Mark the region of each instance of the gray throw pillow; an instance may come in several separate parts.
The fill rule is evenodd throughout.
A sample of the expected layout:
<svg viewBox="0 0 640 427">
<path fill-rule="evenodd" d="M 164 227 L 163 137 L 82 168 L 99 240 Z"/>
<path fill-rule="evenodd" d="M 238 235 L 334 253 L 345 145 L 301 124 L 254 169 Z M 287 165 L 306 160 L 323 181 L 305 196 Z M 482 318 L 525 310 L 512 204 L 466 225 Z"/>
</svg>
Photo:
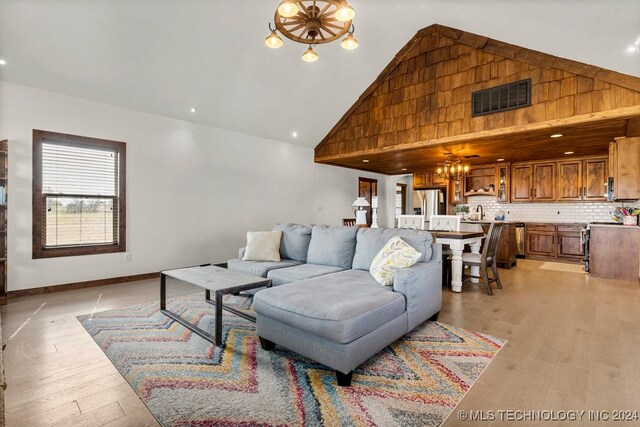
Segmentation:
<svg viewBox="0 0 640 427">
<path fill-rule="evenodd" d="M 355 248 L 357 227 L 332 227 L 321 225 L 314 225 L 312 228 L 312 235 L 307 256 L 307 263 L 314 264 L 332 266 L 350 269 L 352 264 Z"/>
<path fill-rule="evenodd" d="M 311 238 L 312 229 L 310 225 L 288 224 L 277 224 L 273 229 L 273 231 L 282 231 L 282 238 L 280 246 L 280 254 L 282 258 L 289 259 L 302 262 L 306 262 L 308 250 Z"/>
</svg>

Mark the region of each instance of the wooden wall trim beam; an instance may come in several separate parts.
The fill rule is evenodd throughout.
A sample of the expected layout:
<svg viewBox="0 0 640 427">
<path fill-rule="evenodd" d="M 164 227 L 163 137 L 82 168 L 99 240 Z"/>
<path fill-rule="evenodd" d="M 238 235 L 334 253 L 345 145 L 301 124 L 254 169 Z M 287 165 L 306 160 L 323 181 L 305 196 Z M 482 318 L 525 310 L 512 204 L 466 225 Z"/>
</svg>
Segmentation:
<svg viewBox="0 0 640 427">
<path fill-rule="evenodd" d="M 85 281 L 58 285 L 8 291 L 6 296 L 10 299 L 25 296 L 44 294 L 71 290 L 95 287 L 128 282 L 144 280 L 154 279 L 159 277 L 160 272 L 152 272 L 154 273 L 149 273 L 109 278 Z"/>
<path fill-rule="evenodd" d="M 392 146 L 381 147 L 328 156 L 316 156 L 315 161 L 323 163 L 344 159 L 388 152 L 396 152 L 414 149 L 429 146 L 454 144 L 464 142 L 480 142 L 494 137 L 512 134 L 516 137 L 520 133 L 524 133 L 548 129 L 550 132 L 555 128 L 566 126 L 573 126 L 601 121 L 605 121 L 613 119 L 630 118 L 630 121 L 640 115 L 640 105 L 622 108 L 614 110 L 592 113 L 552 120 L 483 131 L 478 132 L 422 141 L 417 141 L 412 143 Z"/>
</svg>

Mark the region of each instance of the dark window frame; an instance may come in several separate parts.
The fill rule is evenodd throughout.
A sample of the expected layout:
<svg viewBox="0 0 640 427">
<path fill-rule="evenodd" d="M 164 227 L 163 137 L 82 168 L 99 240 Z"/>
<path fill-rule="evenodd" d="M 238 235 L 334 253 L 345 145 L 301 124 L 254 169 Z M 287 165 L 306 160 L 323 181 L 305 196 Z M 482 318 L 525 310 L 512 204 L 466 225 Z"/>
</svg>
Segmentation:
<svg viewBox="0 0 640 427">
<path fill-rule="evenodd" d="M 33 259 L 87 255 L 126 252 L 126 144 L 122 142 L 39 130 L 33 129 L 33 182 L 32 203 L 33 245 L 32 255 Z M 42 218 L 42 214 L 44 200 L 42 196 L 42 140 L 78 143 L 90 146 L 95 145 L 105 147 L 118 148 L 118 242 L 114 244 L 104 244 L 52 247 L 44 247 L 42 243 L 46 225 Z"/>
</svg>

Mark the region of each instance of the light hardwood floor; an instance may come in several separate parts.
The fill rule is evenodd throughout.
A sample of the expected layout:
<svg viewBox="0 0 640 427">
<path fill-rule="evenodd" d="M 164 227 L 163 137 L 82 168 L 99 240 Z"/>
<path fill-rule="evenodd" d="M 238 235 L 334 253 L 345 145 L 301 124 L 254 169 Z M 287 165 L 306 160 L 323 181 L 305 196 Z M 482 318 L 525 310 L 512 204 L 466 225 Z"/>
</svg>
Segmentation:
<svg viewBox="0 0 640 427">
<path fill-rule="evenodd" d="M 500 421 L 474 423 L 457 420 L 456 411 L 525 409 L 544 410 L 562 409 L 589 410 L 640 409 L 640 287 L 638 282 L 624 282 L 595 279 L 580 273 L 541 269 L 542 262 L 519 260 L 518 268 L 500 271 L 506 289 L 495 291 L 493 298 L 476 286 L 463 288 L 461 295 L 446 291 L 440 321 L 510 340 L 444 425 L 481 426 L 510 425 Z M 157 425 L 151 414 L 78 322 L 74 316 L 158 299 L 158 281 L 142 281 L 132 283 L 13 299 L 1 309 L 4 340 L 6 344 L 5 365 L 8 387 L 5 393 L 7 426 L 65 425 L 74 426 L 148 426 Z M 173 284 L 172 295 L 188 293 L 197 289 Z M 603 423 L 578 422 L 571 425 L 597 426 Z M 612 423 L 616 425 L 633 425 L 633 423 Z"/>
</svg>

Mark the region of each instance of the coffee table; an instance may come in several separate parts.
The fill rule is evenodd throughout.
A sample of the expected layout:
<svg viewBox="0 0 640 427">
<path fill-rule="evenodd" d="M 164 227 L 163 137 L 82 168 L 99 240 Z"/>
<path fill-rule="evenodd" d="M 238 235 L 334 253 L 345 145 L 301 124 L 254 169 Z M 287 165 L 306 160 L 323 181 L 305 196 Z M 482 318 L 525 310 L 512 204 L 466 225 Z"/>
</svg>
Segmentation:
<svg viewBox="0 0 640 427">
<path fill-rule="evenodd" d="M 271 286 L 271 280 L 243 273 L 232 271 L 216 265 L 192 267 L 162 271 L 160 285 L 160 306 L 161 312 L 184 326 L 201 337 L 217 346 L 221 346 L 222 338 L 222 313 L 223 309 L 255 323 L 256 319 L 252 316 L 223 304 L 222 300 L 224 295 L 237 293 L 248 290 Z M 214 336 L 182 318 L 177 314 L 170 311 L 166 308 L 166 277 L 171 277 L 200 287 L 205 289 L 205 301 L 215 306 L 215 336 Z M 211 300 L 211 291 L 215 292 L 215 301 Z"/>
</svg>

